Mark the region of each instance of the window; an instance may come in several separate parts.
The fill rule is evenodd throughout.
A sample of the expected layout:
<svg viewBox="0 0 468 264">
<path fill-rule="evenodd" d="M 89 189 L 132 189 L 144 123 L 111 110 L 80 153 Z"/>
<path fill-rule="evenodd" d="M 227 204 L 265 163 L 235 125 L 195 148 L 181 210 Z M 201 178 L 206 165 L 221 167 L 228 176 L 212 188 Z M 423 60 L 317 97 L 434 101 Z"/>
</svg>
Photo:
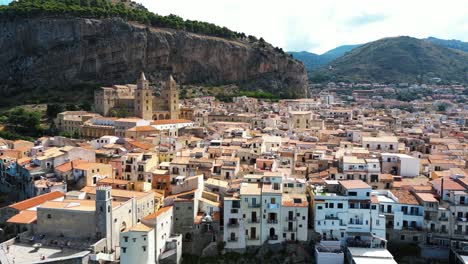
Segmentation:
<svg viewBox="0 0 468 264">
<path fill-rule="evenodd" d="M 47 216 L 48 219 L 51 219 L 51 215 L 49 213 Z"/>
<path fill-rule="evenodd" d="M 405 235 L 401 235 L 400 238 L 400 240 L 404 241 L 405 239 Z"/>
<path fill-rule="evenodd" d="M 320 210 L 322 209 L 322 206 L 318 206 L 317 209 Z"/>
<path fill-rule="evenodd" d="M 128 236 L 124 236 L 124 242 L 128 242 Z"/>
<path fill-rule="evenodd" d="M 351 196 L 357 196 L 357 192 L 348 192 L 348 195 Z"/>
<path fill-rule="evenodd" d="M 142 246 L 144 253 L 146 250 L 146 246 Z"/>
<path fill-rule="evenodd" d="M 337 206 L 337 208 L 343 208 L 343 203 L 338 203 Z"/>
<path fill-rule="evenodd" d="M 329 208 L 334 208 L 334 203 L 330 203 L 329 206 Z"/>
<path fill-rule="evenodd" d="M 122 253 L 126 253 L 126 247 L 122 247 Z"/>
</svg>

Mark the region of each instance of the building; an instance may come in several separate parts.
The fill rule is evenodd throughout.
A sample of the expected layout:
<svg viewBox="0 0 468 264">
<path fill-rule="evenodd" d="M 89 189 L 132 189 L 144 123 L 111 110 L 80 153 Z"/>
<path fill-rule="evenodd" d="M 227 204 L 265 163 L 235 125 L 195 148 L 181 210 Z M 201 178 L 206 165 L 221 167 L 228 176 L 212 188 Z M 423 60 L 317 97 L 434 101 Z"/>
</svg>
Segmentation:
<svg viewBox="0 0 468 264">
<path fill-rule="evenodd" d="M 154 96 L 155 90 L 150 87 L 145 75 L 141 73 L 136 85 L 129 84 L 125 85 L 115 85 L 111 87 L 103 87 L 95 92 L 94 97 L 94 103 L 96 111 L 102 115 L 107 116 L 111 115 L 114 116 L 120 113 L 124 113 L 128 116 L 133 115 L 140 118 L 148 120 L 178 119 L 180 114 L 179 93 L 176 83 L 172 76 L 169 76 L 167 80 L 162 83 L 161 92 L 161 96 Z"/>
<path fill-rule="evenodd" d="M 244 251 L 246 247 L 263 245 L 263 243 L 276 244 L 288 241 L 307 241 L 308 213 L 308 203 L 305 193 L 305 187 L 304 183 L 285 178 L 279 173 L 266 173 L 263 175 L 246 175 L 240 187 L 240 198 L 230 197 L 224 197 L 225 210 L 224 227 L 224 239 L 227 249 Z"/>
</svg>

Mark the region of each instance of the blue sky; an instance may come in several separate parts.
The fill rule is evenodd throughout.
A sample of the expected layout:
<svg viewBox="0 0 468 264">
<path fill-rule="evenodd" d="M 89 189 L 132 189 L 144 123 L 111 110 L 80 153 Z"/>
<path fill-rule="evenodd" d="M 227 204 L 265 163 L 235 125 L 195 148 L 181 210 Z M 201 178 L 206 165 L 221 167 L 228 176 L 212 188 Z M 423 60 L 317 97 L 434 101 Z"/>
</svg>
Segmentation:
<svg viewBox="0 0 468 264">
<path fill-rule="evenodd" d="M 184 0 L 133 0 L 146 6 L 149 10 L 162 15 L 175 14 L 187 19 L 205 21 L 228 27 L 233 30 L 261 37 L 274 45 L 289 51 L 307 51 L 321 53 L 341 45 L 365 43 L 385 37 L 400 36 L 410 36 L 421 38 L 432 36 L 445 39 L 457 39 L 468 42 L 468 17 L 466 0 L 430 0 L 420 1 L 398 0 L 282 0 L 198 0 L 194 1 Z M 6 4 L 12 0 L 0 0 L 0 4 Z"/>
<path fill-rule="evenodd" d="M 11 2 L 11 0 L 0 0 L 0 5 L 5 5 Z"/>
</svg>

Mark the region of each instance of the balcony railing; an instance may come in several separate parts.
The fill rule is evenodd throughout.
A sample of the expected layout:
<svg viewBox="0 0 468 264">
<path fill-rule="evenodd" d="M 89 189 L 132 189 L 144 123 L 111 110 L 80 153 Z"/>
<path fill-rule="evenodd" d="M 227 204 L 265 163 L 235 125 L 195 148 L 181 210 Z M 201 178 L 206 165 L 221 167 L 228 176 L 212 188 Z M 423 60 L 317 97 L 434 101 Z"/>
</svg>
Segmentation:
<svg viewBox="0 0 468 264">
<path fill-rule="evenodd" d="M 269 224 L 278 224 L 278 220 L 276 219 L 268 219 L 267 222 Z"/>
<path fill-rule="evenodd" d="M 448 221 L 448 217 L 446 216 L 442 217 L 441 218 L 440 216 L 439 221 Z"/>
<path fill-rule="evenodd" d="M 296 221 L 297 219 L 297 217 L 290 217 L 288 216 L 284 219 L 287 221 Z"/>
<path fill-rule="evenodd" d="M 328 215 L 330 216 L 325 216 L 325 219 L 328 220 L 338 220 L 340 219 L 336 216 L 332 216 Z"/>
<path fill-rule="evenodd" d="M 293 228 L 285 227 L 284 230 L 286 232 L 297 232 L 297 227 L 291 227 Z"/>
<path fill-rule="evenodd" d="M 235 228 L 239 227 L 239 223 L 238 222 L 236 223 L 229 223 L 226 225 L 230 228 Z"/>
<path fill-rule="evenodd" d="M 259 240 L 259 236 L 248 236 L 248 238 L 246 239 L 251 240 Z"/>
<path fill-rule="evenodd" d="M 248 223 L 260 223 L 260 219 L 258 218 L 250 218 L 249 220 L 248 218 Z"/>
<path fill-rule="evenodd" d="M 268 240 L 273 240 L 274 241 L 278 240 L 278 236 L 276 235 L 272 235 L 274 236 L 270 236 L 269 235 Z"/>
<path fill-rule="evenodd" d="M 468 236 L 468 230 L 464 230 L 466 231 L 456 229 L 455 231 L 454 229 L 454 234 L 459 235 L 461 235 Z"/>
<path fill-rule="evenodd" d="M 417 231 L 422 231 L 422 228 L 417 226 L 404 226 L 403 225 L 402 230 Z"/>
<path fill-rule="evenodd" d="M 249 204 L 248 207 L 251 208 L 260 208 L 261 206 L 261 204 L 257 203 L 259 204 Z"/>
<path fill-rule="evenodd" d="M 238 238 L 236 237 L 229 237 L 227 241 L 230 242 L 237 242 L 238 240 Z"/>
</svg>

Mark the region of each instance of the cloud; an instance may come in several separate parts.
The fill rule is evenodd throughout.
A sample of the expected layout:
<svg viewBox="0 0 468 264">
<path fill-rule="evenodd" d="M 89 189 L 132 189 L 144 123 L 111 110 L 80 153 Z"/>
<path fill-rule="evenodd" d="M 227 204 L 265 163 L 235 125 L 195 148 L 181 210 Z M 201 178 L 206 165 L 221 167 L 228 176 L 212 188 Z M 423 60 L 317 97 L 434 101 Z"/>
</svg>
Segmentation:
<svg viewBox="0 0 468 264">
<path fill-rule="evenodd" d="M 363 15 L 353 17 L 348 20 L 348 23 L 350 27 L 357 27 L 382 21 L 386 19 L 388 16 L 384 14 L 361 14 Z"/>
</svg>

